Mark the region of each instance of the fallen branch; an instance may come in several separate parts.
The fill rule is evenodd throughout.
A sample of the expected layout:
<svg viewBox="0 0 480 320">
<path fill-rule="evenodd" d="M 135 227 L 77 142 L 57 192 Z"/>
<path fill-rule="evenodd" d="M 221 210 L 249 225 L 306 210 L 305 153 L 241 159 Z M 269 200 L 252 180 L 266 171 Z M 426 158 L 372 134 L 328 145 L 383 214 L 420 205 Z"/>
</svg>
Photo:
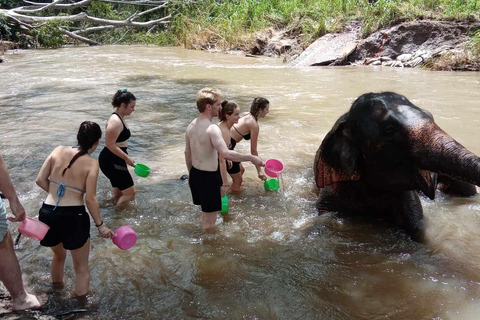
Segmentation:
<svg viewBox="0 0 480 320">
<path fill-rule="evenodd" d="M 101 44 L 97 42 L 92 40 L 69 31 L 62 28 L 58 28 L 66 35 L 74 39 L 81 41 L 90 45 L 99 45 Z"/>
</svg>

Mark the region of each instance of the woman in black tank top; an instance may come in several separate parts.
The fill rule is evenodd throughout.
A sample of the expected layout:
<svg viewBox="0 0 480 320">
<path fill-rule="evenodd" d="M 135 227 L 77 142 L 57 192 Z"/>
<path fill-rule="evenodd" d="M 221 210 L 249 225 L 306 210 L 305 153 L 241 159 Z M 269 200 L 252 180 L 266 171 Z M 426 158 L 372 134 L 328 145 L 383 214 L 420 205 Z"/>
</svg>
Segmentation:
<svg viewBox="0 0 480 320">
<path fill-rule="evenodd" d="M 131 137 L 131 133 L 125 122 L 124 117 L 129 115 L 134 111 L 136 103 L 136 99 L 134 95 L 125 89 L 121 89 L 116 92 L 112 100 L 112 105 L 115 110 L 111 115 L 106 124 L 105 146 L 100 154 L 99 159 L 100 169 L 110 181 L 112 186 L 113 198 L 113 203 L 118 204 L 132 200 L 136 193 L 133 180 L 128 170 L 127 165 L 134 166 L 134 160 L 129 156 L 127 150 L 128 144 L 127 140 Z"/>
</svg>

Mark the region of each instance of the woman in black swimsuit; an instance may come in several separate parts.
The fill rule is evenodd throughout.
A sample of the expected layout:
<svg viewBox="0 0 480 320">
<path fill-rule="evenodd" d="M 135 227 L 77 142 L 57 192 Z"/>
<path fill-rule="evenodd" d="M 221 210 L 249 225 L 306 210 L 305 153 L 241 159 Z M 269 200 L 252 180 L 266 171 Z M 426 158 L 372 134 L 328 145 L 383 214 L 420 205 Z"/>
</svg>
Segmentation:
<svg viewBox="0 0 480 320">
<path fill-rule="evenodd" d="M 269 112 L 269 101 L 262 97 L 256 97 L 251 104 L 250 112 L 242 114 L 237 124 L 232 126 L 230 130 L 232 142 L 239 143 L 242 139 L 250 140 L 250 144 L 251 154 L 258 156 L 257 146 L 258 142 L 259 132 L 258 118 L 264 118 Z M 231 188 L 232 191 L 237 192 L 241 191 L 241 185 L 243 181 L 242 176 L 245 170 L 242 164 L 234 162 L 232 168 L 229 172 L 233 180 Z M 261 166 L 256 166 L 258 177 L 262 180 L 266 180 L 266 177 L 262 170 Z"/>
<path fill-rule="evenodd" d="M 112 105 L 115 110 L 110 117 L 106 124 L 105 147 L 101 152 L 99 157 L 100 169 L 110 181 L 113 188 L 113 203 L 118 204 L 132 200 L 136 193 L 133 180 L 128 170 L 127 165 L 134 167 L 134 160 L 129 156 L 127 150 L 128 144 L 127 140 L 131 137 L 131 133 L 125 122 L 124 117 L 129 115 L 134 111 L 136 103 L 136 99 L 134 95 L 125 89 L 121 89 L 116 92 L 112 100 Z"/>
<path fill-rule="evenodd" d="M 220 112 L 218 117 L 220 121 L 218 125 L 221 130 L 223 138 L 227 146 L 230 150 L 234 150 L 236 142 L 231 136 L 230 130 L 234 124 L 238 123 L 240 116 L 240 110 L 238 106 L 235 102 L 230 102 L 226 100 L 222 102 L 222 108 Z M 240 172 L 239 162 L 233 162 L 225 159 L 219 154 L 220 167 L 220 171 L 222 179 L 222 186 L 221 190 L 222 196 L 229 190 L 228 176 L 227 172 L 230 174 Z"/>
</svg>

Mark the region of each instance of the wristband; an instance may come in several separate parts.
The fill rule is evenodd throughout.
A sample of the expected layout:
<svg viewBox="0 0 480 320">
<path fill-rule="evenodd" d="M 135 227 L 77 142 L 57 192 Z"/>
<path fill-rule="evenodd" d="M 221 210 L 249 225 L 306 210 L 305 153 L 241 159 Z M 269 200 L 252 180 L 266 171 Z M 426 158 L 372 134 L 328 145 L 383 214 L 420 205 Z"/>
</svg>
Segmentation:
<svg viewBox="0 0 480 320">
<path fill-rule="evenodd" d="M 97 228 L 103 225 L 103 219 L 100 224 L 97 225 L 96 223 L 95 225 Z"/>
</svg>

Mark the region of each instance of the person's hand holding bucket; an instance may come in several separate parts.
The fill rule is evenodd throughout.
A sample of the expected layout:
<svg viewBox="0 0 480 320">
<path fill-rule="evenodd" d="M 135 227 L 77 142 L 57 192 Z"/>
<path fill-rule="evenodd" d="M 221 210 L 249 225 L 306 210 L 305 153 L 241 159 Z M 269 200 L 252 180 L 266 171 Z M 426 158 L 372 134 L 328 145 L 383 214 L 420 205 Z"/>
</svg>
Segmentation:
<svg viewBox="0 0 480 320">
<path fill-rule="evenodd" d="M 113 243 L 123 250 L 127 250 L 134 246 L 137 240 L 137 235 L 133 229 L 129 226 L 127 224 L 116 229 L 112 238 Z"/>
<path fill-rule="evenodd" d="M 143 177 L 148 177 L 149 173 L 150 175 L 151 170 L 149 167 L 143 164 L 139 163 L 135 163 L 134 165 L 135 169 L 134 171 L 138 176 Z"/>
</svg>

